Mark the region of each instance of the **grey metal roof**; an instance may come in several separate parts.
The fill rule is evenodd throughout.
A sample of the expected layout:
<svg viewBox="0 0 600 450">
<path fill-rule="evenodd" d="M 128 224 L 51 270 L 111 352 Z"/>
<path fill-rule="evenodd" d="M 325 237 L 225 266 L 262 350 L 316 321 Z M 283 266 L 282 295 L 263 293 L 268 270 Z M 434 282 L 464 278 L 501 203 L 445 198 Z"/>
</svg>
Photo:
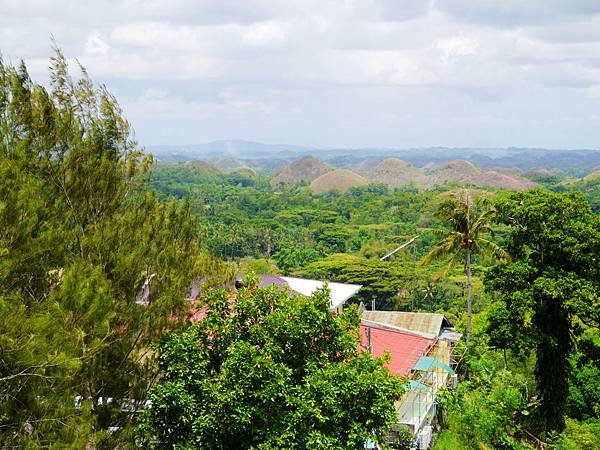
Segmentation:
<svg viewBox="0 0 600 450">
<path fill-rule="evenodd" d="M 442 314 L 432 313 L 419 313 L 395 311 L 364 311 L 362 315 L 362 319 L 372 322 L 379 323 L 396 328 L 419 334 L 425 337 L 432 338 L 437 338 L 440 334 L 443 328 L 452 326 Z"/>
<path fill-rule="evenodd" d="M 260 279 L 259 287 L 262 288 L 274 285 L 281 286 L 286 286 L 287 282 L 281 276 L 271 275 L 258 275 L 259 281 Z"/>
</svg>

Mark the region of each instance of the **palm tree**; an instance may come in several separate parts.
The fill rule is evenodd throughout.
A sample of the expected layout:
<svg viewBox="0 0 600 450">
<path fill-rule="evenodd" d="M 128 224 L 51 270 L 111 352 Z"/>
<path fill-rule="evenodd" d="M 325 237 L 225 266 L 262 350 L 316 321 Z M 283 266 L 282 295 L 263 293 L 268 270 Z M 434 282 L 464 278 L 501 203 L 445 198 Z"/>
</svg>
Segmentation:
<svg viewBox="0 0 600 450">
<path fill-rule="evenodd" d="M 437 260 L 445 260 L 444 264 L 435 277 L 438 278 L 446 273 L 460 261 L 464 261 L 465 273 L 467 277 L 467 326 L 466 341 L 469 342 L 471 333 L 472 299 L 472 255 L 478 254 L 484 257 L 494 256 L 497 260 L 506 257 L 506 252 L 487 238 L 492 234 L 491 223 L 496 214 L 495 208 L 481 198 L 474 198 L 468 190 L 464 189 L 453 193 L 439 205 L 435 215 L 450 225 L 448 229 L 437 229 L 429 230 L 439 236 L 440 240 L 435 244 L 427 255 L 421 260 L 420 265 L 428 265 Z"/>
</svg>

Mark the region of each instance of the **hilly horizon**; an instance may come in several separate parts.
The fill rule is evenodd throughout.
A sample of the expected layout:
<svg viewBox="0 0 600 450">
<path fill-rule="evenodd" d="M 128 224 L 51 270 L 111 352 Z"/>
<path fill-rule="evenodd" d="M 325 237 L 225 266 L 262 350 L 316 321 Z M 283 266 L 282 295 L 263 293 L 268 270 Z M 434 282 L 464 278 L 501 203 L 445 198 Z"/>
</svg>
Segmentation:
<svg viewBox="0 0 600 450">
<path fill-rule="evenodd" d="M 584 183 L 595 180 L 599 175 L 597 170 L 582 177 L 570 177 L 558 175 L 556 171 L 543 170 L 524 173 L 512 170 L 485 170 L 468 160 L 454 160 L 444 164 L 431 163 L 421 168 L 397 158 L 388 158 L 369 170 L 361 172 L 329 165 L 310 155 L 299 159 L 284 167 L 271 176 L 266 174 L 273 189 L 281 189 L 300 182 L 307 182 L 314 192 L 325 192 L 331 190 L 343 192 L 352 187 L 359 187 L 368 184 L 383 184 L 392 189 L 412 186 L 421 190 L 428 190 L 443 186 L 456 185 L 466 187 L 519 190 L 528 190 L 539 186 L 536 180 L 544 180 L 549 177 L 559 177 L 563 184 Z M 206 177 L 214 179 L 236 173 L 251 177 L 258 175 L 257 171 L 234 158 L 223 158 L 207 160 L 194 160 L 163 167 L 181 167 Z"/>
<path fill-rule="evenodd" d="M 389 157 L 395 157 L 419 167 L 432 163 L 442 164 L 457 160 L 469 160 L 483 169 L 517 169 L 523 172 L 542 169 L 558 169 L 577 177 L 590 173 L 591 169 L 600 165 L 600 149 L 557 149 L 509 147 L 505 148 L 461 148 L 439 147 L 409 148 L 321 148 L 284 144 L 267 144 L 236 139 L 215 141 L 203 144 L 179 146 L 175 145 L 151 145 L 146 147 L 146 152 L 154 154 L 160 164 L 169 164 L 196 159 L 236 158 L 245 166 L 273 173 L 300 158 L 311 155 L 334 167 L 347 168 L 358 173 L 367 172 Z"/>
<path fill-rule="evenodd" d="M 537 184 L 517 174 L 512 175 L 495 171 L 485 171 L 472 162 L 464 160 L 454 160 L 446 164 L 436 165 L 428 170 L 421 169 L 408 162 L 395 158 L 388 158 L 362 175 L 346 168 L 341 167 L 334 170 L 328 170 L 327 166 L 313 156 L 307 156 L 285 167 L 271 180 L 274 186 L 283 183 L 291 184 L 300 181 L 307 181 L 311 183 L 311 189 L 316 192 L 324 192 L 330 190 L 345 191 L 351 187 L 356 187 L 371 183 L 385 184 L 392 189 L 411 185 L 423 189 L 431 189 L 442 185 L 457 184 L 465 186 L 486 187 L 498 189 L 526 190 L 534 188 Z"/>
</svg>

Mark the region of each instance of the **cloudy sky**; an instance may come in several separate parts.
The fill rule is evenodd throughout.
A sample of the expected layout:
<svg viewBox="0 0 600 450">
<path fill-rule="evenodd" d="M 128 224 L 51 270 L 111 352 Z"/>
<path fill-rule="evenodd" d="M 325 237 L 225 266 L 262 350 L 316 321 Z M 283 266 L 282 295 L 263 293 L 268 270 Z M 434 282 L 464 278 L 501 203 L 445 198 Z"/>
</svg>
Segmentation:
<svg viewBox="0 0 600 450">
<path fill-rule="evenodd" d="M 49 35 L 53 35 L 68 57 L 80 59 L 95 80 L 106 83 L 118 97 L 142 144 L 189 144 L 229 138 L 330 147 L 499 146 L 533 146 L 555 148 L 600 148 L 600 0 L 105 0 L 0 0 L 0 50 L 7 61 L 25 59 L 35 80 L 46 81 L 50 44 Z"/>
</svg>

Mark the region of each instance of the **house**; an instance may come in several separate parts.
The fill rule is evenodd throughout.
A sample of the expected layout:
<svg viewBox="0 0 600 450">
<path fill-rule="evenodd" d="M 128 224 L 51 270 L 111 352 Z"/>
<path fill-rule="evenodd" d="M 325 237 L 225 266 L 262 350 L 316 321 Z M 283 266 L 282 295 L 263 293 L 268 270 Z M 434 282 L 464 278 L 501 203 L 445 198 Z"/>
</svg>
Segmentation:
<svg viewBox="0 0 600 450">
<path fill-rule="evenodd" d="M 363 285 L 332 282 L 327 282 L 318 280 L 292 277 L 273 275 L 257 275 L 259 282 L 259 287 L 266 287 L 274 285 L 288 288 L 297 294 L 305 296 L 310 296 L 316 291 L 326 285 L 330 292 L 330 311 L 336 313 L 342 313 L 344 304 L 362 288 Z"/>
<path fill-rule="evenodd" d="M 359 291 L 362 285 L 330 282 L 326 282 L 318 280 L 274 275 L 261 274 L 257 276 L 259 282 L 258 287 L 263 288 L 271 286 L 277 286 L 284 289 L 288 289 L 297 294 L 305 296 L 310 296 L 316 291 L 326 285 L 330 292 L 330 311 L 335 314 L 341 313 L 346 302 Z M 189 305 L 189 320 L 193 323 L 203 320 L 208 312 L 207 307 L 196 302 L 201 292 L 201 284 L 197 282 L 192 285 L 192 294 L 188 297 Z M 243 277 L 238 276 L 235 283 L 235 287 L 238 288 Z"/>
<path fill-rule="evenodd" d="M 273 275 L 262 274 L 257 276 L 259 283 L 258 287 L 262 288 L 274 285 L 289 289 L 293 292 L 305 296 L 310 296 L 316 291 L 326 285 L 330 292 L 330 311 L 338 314 L 342 312 L 344 304 L 362 288 L 362 285 L 354 284 L 332 282 L 310 279 Z M 204 308 L 195 304 L 202 291 L 205 278 L 199 277 L 191 283 L 190 290 L 187 299 L 190 305 L 191 313 L 191 321 L 196 322 L 202 319 L 205 315 L 200 312 Z M 135 302 L 142 306 L 147 306 L 150 302 L 152 280 L 156 274 L 151 274 L 145 281 L 142 287 L 136 296 Z M 235 287 L 239 288 L 240 283 L 244 278 L 238 275 L 235 280 Z M 232 284 L 222 287 L 228 287 L 233 288 Z"/>
<path fill-rule="evenodd" d="M 395 429 L 402 427 L 410 431 L 414 439 L 413 445 L 424 450 L 430 446 L 432 427 L 436 410 L 436 398 L 440 388 L 449 384 L 455 386 L 457 378 L 453 368 L 454 362 L 453 357 L 454 349 L 461 336 L 442 314 L 381 311 L 363 311 L 361 318 L 361 347 L 375 356 L 380 356 L 388 352 L 391 358 L 388 367 L 391 372 L 402 377 L 407 377 L 404 396 L 395 404 L 398 420 Z"/>
</svg>

